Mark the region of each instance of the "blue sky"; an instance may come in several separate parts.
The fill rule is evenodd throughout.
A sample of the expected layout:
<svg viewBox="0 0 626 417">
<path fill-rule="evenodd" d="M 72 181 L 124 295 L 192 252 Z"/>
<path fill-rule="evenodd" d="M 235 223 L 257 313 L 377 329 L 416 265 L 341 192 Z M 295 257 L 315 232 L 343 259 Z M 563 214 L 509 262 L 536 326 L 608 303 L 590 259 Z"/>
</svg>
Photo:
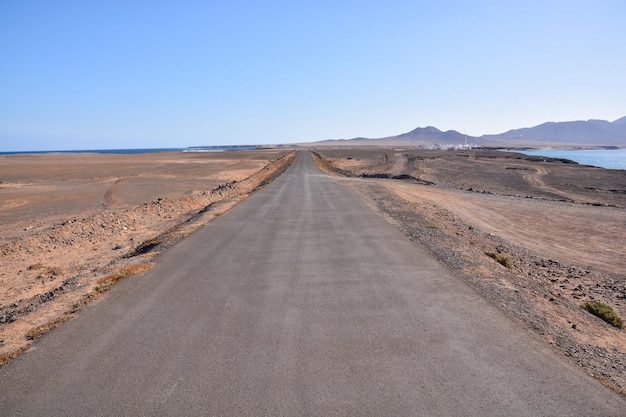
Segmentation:
<svg viewBox="0 0 626 417">
<path fill-rule="evenodd" d="M 429 125 L 477 136 L 546 122 L 596 118 L 611 121 L 626 115 L 626 1 L 604 1 L 344 1 L 131 1 L 0 0 L 0 151 L 167 147 L 202 145 L 291 143 L 337 138 L 390 136 Z"/>
</svg>

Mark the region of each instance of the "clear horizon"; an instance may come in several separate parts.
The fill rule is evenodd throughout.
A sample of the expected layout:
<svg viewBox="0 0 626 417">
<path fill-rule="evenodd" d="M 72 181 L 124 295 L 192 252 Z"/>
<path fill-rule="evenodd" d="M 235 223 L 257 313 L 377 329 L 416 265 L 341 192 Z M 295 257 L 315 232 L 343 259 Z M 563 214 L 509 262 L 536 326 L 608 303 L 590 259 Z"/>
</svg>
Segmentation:
<svg viewBox="0 0 626 417">
<path fill-rule="evenodd" d="M 212 147 L 263 146 L 286 145 L 293 145 L 318 142 L 328 140 L 347 140 L 363 138 L 366 139 L 382 139 L 386 137 L 394 136 L 393 134 L 379 138 L 374 138 L 362 136 L 351 138 L 336 138 L 313 140 L 306 142 L 264 143 L 244 143 L 222 144 L 218 143 L 208 144 L 194 144 L 179 146 L 170 146 L 156 147 L 152 146 L 140 147 L 110 147 L 96 148 L 92 147 L 82 148 L 65 148 L 33 149 L 26 150 L 24 149 L 11 149 L 7 150 L 0 148 L 0 153 L 38 153 L 71 152 L 94 151 L 136 150 L 184 149 L 198 147 Z M 488 135 L 476 136 L 466 135 L 472 138 L 480 138 Z M 564 144 L 564 149 L 571 147 L 571 144 Z M 430 126 L 419 126 L 420 128 L 431 127 L 437 127 L 429 125 Z M 504 131 L 497 134 L 506 133 Z M 405 133 L 409 132 L 401 132 L 400 134 Z M 463 134 L 465 132 L 458 132 Z M 597 144 L 600 146 L 603 144 Z"/>
<path fill-rule="evenodd" d="M 377 138 L 405 133 L 419 127 L 434 126 L 443 131 L 454 130 L 474 137 L 552 122 L 597 119 L 613 121 L 626 115 L 626 56 L 620 53 L 625 36 L 626 3 L 619 1 L 562 1 L 507 4 L 495 1 L 445 1 L 434 4 L 406 1 L 379 2 L 325 1 L 304 5 L 281 1 L 217 4 L 195 1 L 171 2 L 32 1 L 0 3 L 0 54 L 5 65 L 0 66 L 0 151 L 168 148 L 184 148 L 189 146 L 281 144 L 360 137 Z"/>
</svg>

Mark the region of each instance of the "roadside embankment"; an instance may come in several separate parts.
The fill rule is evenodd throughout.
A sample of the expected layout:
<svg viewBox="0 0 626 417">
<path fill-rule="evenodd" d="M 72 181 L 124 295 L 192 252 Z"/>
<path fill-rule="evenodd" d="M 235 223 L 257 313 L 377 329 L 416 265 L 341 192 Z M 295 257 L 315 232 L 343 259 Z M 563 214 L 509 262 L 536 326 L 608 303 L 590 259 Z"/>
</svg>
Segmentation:
<svg viewBox="0 0 626 417">
<path fill-rule="evenodd" d="M 144 271 L 150 267 L 156 255 L 202 226 L 280 175 L 293 161 L 295 152 L 268 150 L 210 154 L 186 154 L 182 153 L 108 156 L 42 155 L 28 157 L 16 156 L 6 161 L 0 185 L 0 197 L 6 210 L 0 212 L 4 223 L 0 243 L 0 281 L 3 291 L 0 297 L 0 365 L 28 347 L 30 342 L 69 318 L 85 304 L 94 300 L 118 280 Z M 14 215 L 14 207 L 22 207 L 27 216 Z"/>
</svg>

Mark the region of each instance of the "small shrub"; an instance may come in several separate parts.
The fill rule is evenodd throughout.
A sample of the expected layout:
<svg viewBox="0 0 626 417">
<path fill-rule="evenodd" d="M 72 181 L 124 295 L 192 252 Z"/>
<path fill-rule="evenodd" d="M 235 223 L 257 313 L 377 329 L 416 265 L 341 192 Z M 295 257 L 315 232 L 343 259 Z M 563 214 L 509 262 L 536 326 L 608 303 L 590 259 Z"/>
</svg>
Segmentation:
<svg viewBox="0 0 626 417">
<path fill-rule="evenodd" d="M 128 257 L 132 257 L 145 254 L 151 251 L 164 242 L 159 238 L 152 238 L 142 243 L 131 253 L 125 256 Z"/>
<path fill-rule="evenodd" d="M 512 265 L 510 261 L 506 256 L 493 252 L 485 252 L 486 255 L 492 258 L 502 265 L 510 269 L 512 269 Z"/>
<path fill-rule="evenodd" d="M 66 314 L 29 330 L 24 337 L 28 340 L 35 340 L 50 332 L 52 330 L 60 326 L 64 322 L 70 319 L 72 315 Z"/>
<path fill-rule="evenodd" d="M 7 363 L 16 357 L 23 352 L 28 349 L 28 345 L 24 346 L 22 346 L 11 350 L 7 352 L 0 353 L 0 366 L 1 366 Z"/>
<path fill-rule="evenodd" d="M 98 299 L 102 293 L 106 292 L 115 284 L 119 281 L 127 277 L 140 274 L 151 268 L 154 264 L 150 263 L 141 263 L 139 264 L 132 264 L 124 267 L 116 273 L 108 275 L 96 281 L 96 284 L 90 293 L 82 295 L 78 300 L 77 299 L 70 310 L 71 314 L 78 311 L 86 305 L 91 302 Z"/>
<path fill-rule="evenodd" d="M 48 267 L 47 269 L 47 273 L 53 276 L 59 276 L 63 274 L 63 270 L 61 267 L 55 266 L 53 267 Z"/>
<path fill-rule="evenodd" d="M 125 278 L 130 276 L 140 274 L 151 268 L 152 264 L 150 263 L 141 263 L 139 264 L 134 264 L 128 265 L 124 267 L 118 272 L 104 277 L 99 279 L 96 283 L 97 284 L 94 288 L 95 293 L 100 293 L 108 291 L 112 285 Z"/>
<path fill-rule="evenodd" d="M 582 308 L 595 316 L 600 318 L 609 324 L 617 328 L 623 328 L 623 320 L 611 307 L 600 301 L 594 300 L 592 301 L 587 301 L 582 304 L 581 307 Z"/>
<path fill-rule="evenodd" d="M 142 243 L 137 249 L 138 252 L 146 253 L 155 247 L 161 244 L 162 242 L 159 238 L 154 238 L 149 240 Z"/>
</svg>

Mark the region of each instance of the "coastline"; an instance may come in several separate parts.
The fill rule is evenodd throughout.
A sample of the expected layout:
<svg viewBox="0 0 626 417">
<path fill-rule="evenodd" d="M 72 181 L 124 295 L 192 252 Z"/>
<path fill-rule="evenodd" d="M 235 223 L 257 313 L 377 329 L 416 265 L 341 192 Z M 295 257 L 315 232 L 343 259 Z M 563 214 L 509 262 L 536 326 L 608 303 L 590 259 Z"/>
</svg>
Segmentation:
<svg viewBox="0 0 626 417">
<path fill-rule="evenodd" d="M 589 165 L 609 169 L 618 169 L 622 170 L 626 169 L 626 148 L 597 148 L 593 149 L 587 148 L 565 149 L 547 148 L 542 149 L 520 150 L 515 151 L 526 155 L 543 156 L 551 158 L 562 158 L 571 160 L 583 165 Z"/>
</svg>

